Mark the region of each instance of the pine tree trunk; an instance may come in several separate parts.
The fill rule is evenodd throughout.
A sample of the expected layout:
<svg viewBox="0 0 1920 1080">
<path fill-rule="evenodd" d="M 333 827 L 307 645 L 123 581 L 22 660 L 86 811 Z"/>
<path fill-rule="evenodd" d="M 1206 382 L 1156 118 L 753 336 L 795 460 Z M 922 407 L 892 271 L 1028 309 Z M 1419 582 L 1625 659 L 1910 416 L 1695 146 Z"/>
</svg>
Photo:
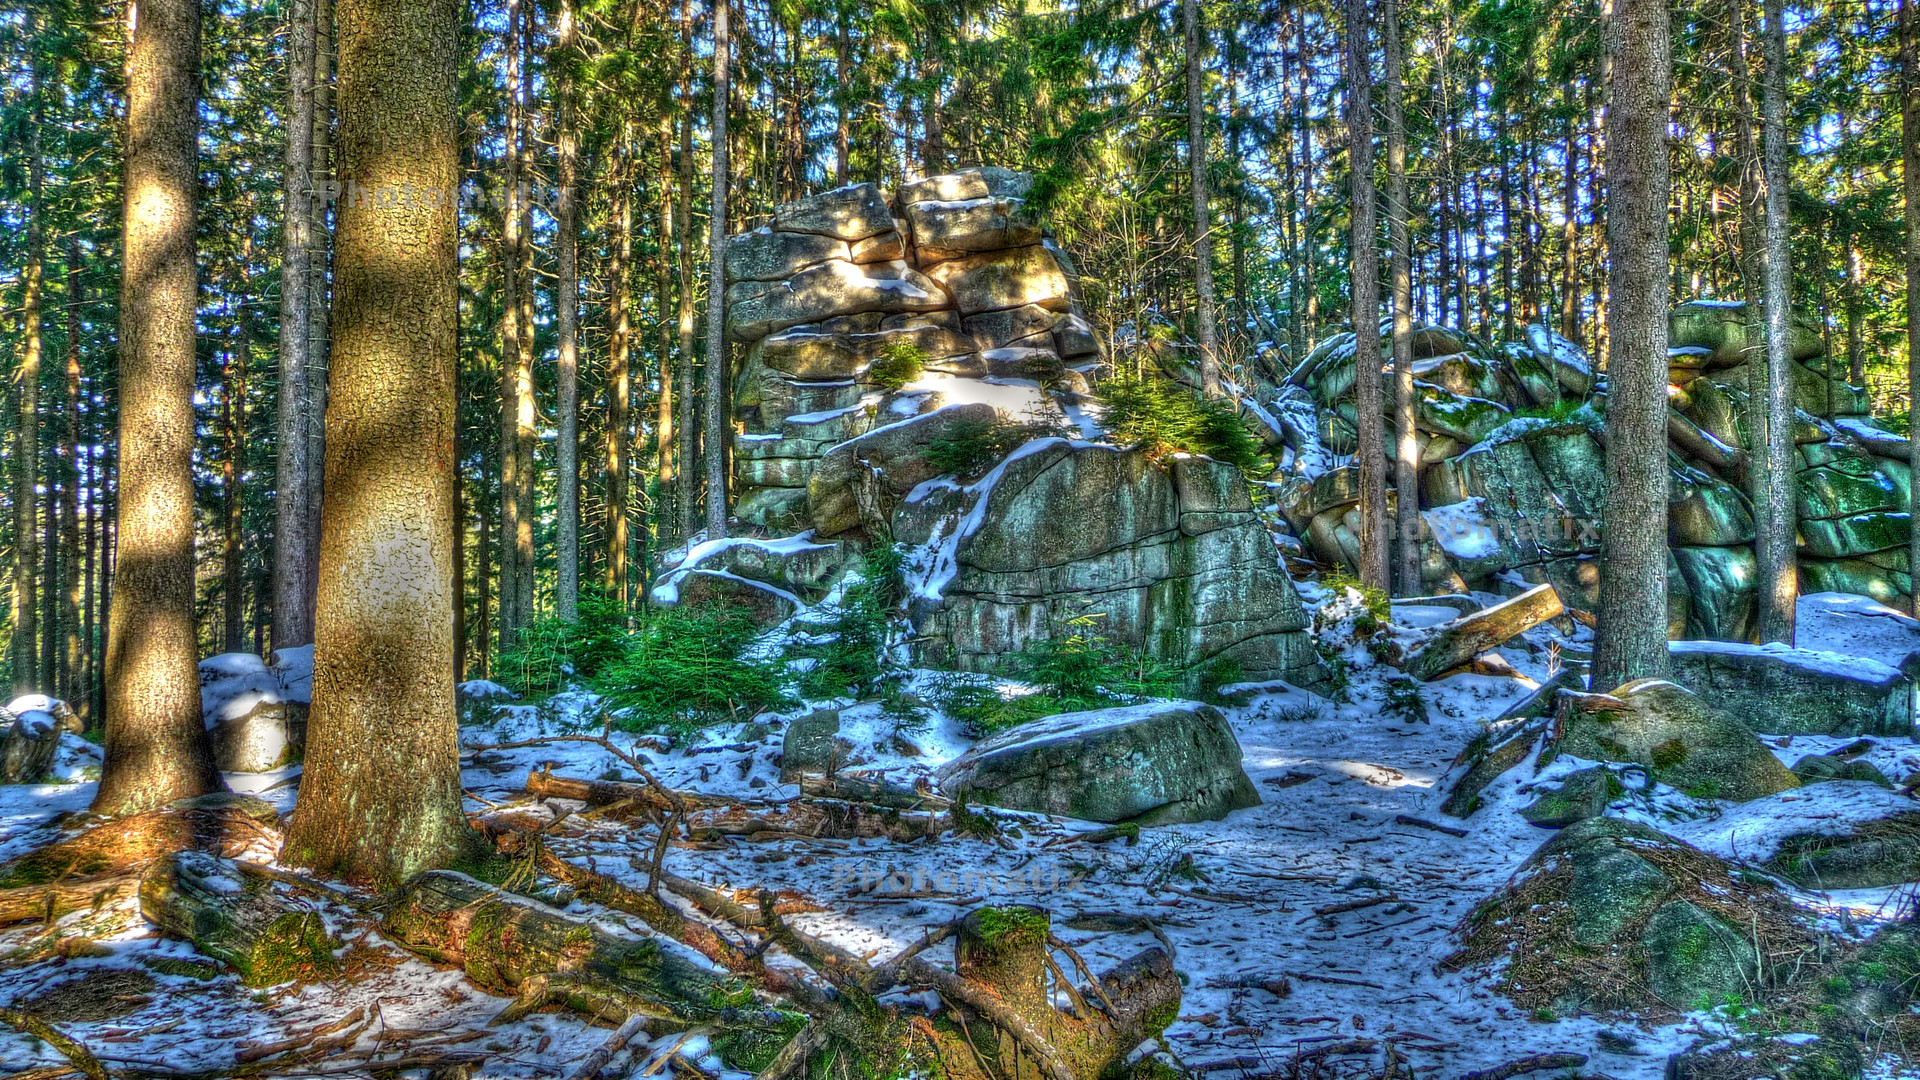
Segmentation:
<svg viewBox="0 0 1920 1080">
<path fill-rule="evenodd" d="M 1638 678 L 1667 674 L 1667 403 L 1668 211 L 1670 188 L 1667 123 L 1671 75 L 1670 30 L 1666 0 L 1617 0 L 1606 30 L 1610 63 L 1607 83 L 1606 142 L 1609 325 L 1613 343 L 1606 421 L 1608 489 L 1605 504 L 1593 687 L 1604 690 Z"/>
<path fill-rule="evenodd" d="M 675 354 L 674 384 L 680 388 L 675 427 L 678 474 L 676 487 L 677 539 L 687 542 L 697 530 L 699 481 L 697 471 L 695 408 L 695 336 L 692 207 L 693 178 L 691 69 L 692 59 L 691 0 L 682 3 L 678 96 L 680 117 L 676 210 L 679 240 L 678 250 L 677 314 L 678 348 Z"/>
<path fill-rule="evenodd" d="M 571 63 L 575 42 L 575 14 L 570 0 L 561 0 L 552 56 L 557 52 L 559 64 L 549 61 L 549 77 L 555 86 L 558 154 L 555 239 L 556 273 L 556 323 L 558 332 L 556 469 L 557 507 L 555 613 L 562 621 L 576 621 L 579 585 L 578 324 L 579 302 L 577 185 L 578 153 L 574 95 L 569 73 L 552 69 Z"/>
<path fill-rule="evenodd" d="M 118 414 L 120 425 L 114 582 L 109 621 L 104 768 L 92 809 L 109 815 L 143 810 L 222 788 L 202 725 L 195 631 L 193 475 L 196 280 L 195 233 L 197 95 L 200 54 L 200 11 L 197 0 L 146 0 L 141 7 L 128 66 Z"/>
<path fill-rule="evenodd" d="M 460 180 L 455 103 L 460 8 L 455 0 L 343 0 L 338 11 L 341 46 L 339 147 L 342 171 L 372 189 L 432 193 L 409 200 L 348 201 L 339 214 L 329 423 L 314 687 L 301 798 L 290 824 L 283 858 L 320 871 L 384 886 L 452 860 L 471 839 L 462 814 L 453 682 L 450 585 L 457 331 L 456 197 Z"/>
<path fill-rule="evenodd" d="M 70 237 L 67 261 L 66 373 L 63 416 L 64 456 L 60 546 L 62 553 L 63 604 L 65 609 L 62 675 L 57 695 L 68 701 L 84 722 L 90 723 L 85 678 L 86 635 L 90 635 L 90 626 L 81 621 L 87 578 L 82 566 L 79 493 L 86 475 L 81 466 L 80 401 L 82 376 L 79 311 L 84 295 L 81 273 L 82 259 L 78 239 Z"/>
<path fill-rule="evenodd" d="M 631 191 L 632 133 L 631 124 L 624 125 L 615 148 L 612 251 L 608 282 L 609 366 L 607 385 L 608 422 L 605 493 L 606 593 L 624 607 L 628 588 L 628 433 L 631 392 L 630 359 L 632 333 L 629 300 L 632 254 L 632 195 Z M 662 398 L 671 399 L 671 385 L 663 383 Z M 661 464 L 663 477 L 668 466 Z"/>
<path fill-rule="evenodd" d="M 518 204 L 517 292 L 512 299 L 519 304 L 518 322 L 521 328 L 515 360 L 516 406 L 515 452 L 517 509 L 515 603 L 517 628 L 524 628 L 534 619 L 537 562 L 534 532 L 536 525 L 535 447 L 539 437 L 536 425 L 538 416 L 534 370 L 537 329 L 535 314 L 535 281 L 531 185 L 538 176 L 531 162 L 537 144 L 532 115 L 532 74 L 520 81 L 519 100 L 522 129 L 518 148 L 520 176 L 526 187 Z M 537 4 L 532 0 L 523 0 L 519 7 L 522 69 L 530 71 L 536 33 Z"/>
<path fill-rule="evenodd" d="M 21 272 L 23 288 L 20 365 L 16 373 L 18 410 L 15 431 L 13 481 L 15 559 L 13 569 L 14 618 L 13 627 L 13 688 L 15 695 L 35 691 L 39 673 L 39 601 L 37 587 L 39 568 L 37 474 L 39 469 L 38 416 L 43 345 L 42 318 L 45 234 L 47 211 L 44 196 L 45 161 L 42 140 L 44 124 L 41 63 L 37 60 L 30 63 L 29 93 L 32 104 L 27 133 L 28 203 L 26 263 Z"/>
<path fill-rule="evenodd" d="M 1379 262 L 1375 190 L 1370 59 L 1371 26 L 1367 0 L 1346 0 L 1346 109 L 1350 162 L 1352 281 L 1351 318 L 1355 335 L 1357 432 L 1361 498 L 1360 577 L 1362 583 L 1385 590 L 1390 588 L 1385 480 L 1386 467 L 1383 394 L 1378 309 Z"/>
<path fill-rule="evenodd" d="M 1785 127 L 1786 36 L 1782 0 L 1764 0 L 1763 97 L 1766 261 L 1765 298 L 1768 431 L 1775 436 L 1766 443 L 1770 496 L 1764 521 L 1755 522 L 1769 537 L 1757 591 L 1760 641 L 1792 644 L 1797 596 L 1794 445 L 1790 435 L 1793 419 L 1792 378 L 1789 336 L 1791 327 L 1788 163 L 1789 137 Z"/>
<path fill-rule="evenodd" d="M 242 519 L 244 474 L 247 343 L 243 322 L 228 356 L 222 390 L 223 453 L 222 460 L 222 649 L 225 653 L 245 651 L 244 599 L 244 560 Z M 243 290 L 236 306 L 236 316 L 244 321 L 245 295 Z"/>
<path fill-rule="evenodd" d="M 727 223 L 728 172 L 729 166 L 728 125 L 730 45 L 728 23 L 730 0 L 714 0 L 714 99 L 712 117 L 712 188 L 709 249 L 710 267 L 707 325 L 705 445 L 707 540 L 727 536 L 728 425 L 727 394 L 728 357 L 724 296 L 725 292 L 724 251 Z"/>
<path fill-rule="evenodd" d="M 1415 426 L 1415 407 L 1411 350 L 1412 340 L 1411 238 L 1404 94 L 1404 46 L 1400 21 L 1402 0 L 1382 0 L 1385 38 L 1388 193 L 1389 232 L 1393 318 L 1392 343 L 1394 386 L 1394 411 L 1397 434 L 1394 475 L 1397 551 L 1395 578 L 1399 595 L 1417 596 L 1422 592 L 1418 477 L 1419 449 Z"/>
<path fill-rule="evenodd" d="M 1193 212 L 1192 227 L 1196 328 L 1202 391 L 1215 397 L 1221 393 L 1212 257 L 1212 227 L 1207 169 L 1206 118 L 1204 83 L 1205 32 L 1197 0 L 1182 0 L 1185 49 L 1190 180 Z"/>
<path fill-rule="evenodd" d="M 279 344 L 279 380 L 276 423 L 276 484 L 274 518 L 273 621 L 272 640 L 277 649 L 312 641 L 312 598 L 307 568 L 317 560 L 317 537 L 310 532 L 312 490 L 319 463 L 309 460 L 312 393 L 313 250 L 316 209 L 313 141 L 316 107 L 317 6 L 314 0 L 291 0 L 287 38 L 289 123 L 284 165 Z"/>
<path fill-rule="evenodd" d="M 502 280 L 500 424 L 497 455 L 500 472 L 500 547 L 498 647 L 503 652 L 513 646 L 522 617 L 518 607 L 521 567 L 518 539 L 521 531 L 519 489 L 521 483 L 518 440 L 522 385 L 518 375 L 522 335 L 531 331 L 520 324 L 521 204 L 525 198 L 519 144 L 524 139 L 522 100 L 520 0 L 508 0 L 505 51 L 506 83 L 505 177 L 506 193 L 503 206 L 500 259 Z"/>
<path fill-rule="evenodd" d="M 1899 77 L 1901 112 L 1901 146 L 1906 234 L 1904 244 L 1907 287 L 1906 292 L 1909 402 L 1920 401 L 1920 12 L 1914 11 L 1914 0 L 1899 0 Z M 1920 507 L 1920 424 L 1910 424 L 1909 462 L 1911 466 L 1910 505 Z M 1910 565 L 1920 568 L 1920 513 L 1910 514 Z M 1914 613 L 1920 618 L 1920 588 L 1915 588 Z"/>
</svg>

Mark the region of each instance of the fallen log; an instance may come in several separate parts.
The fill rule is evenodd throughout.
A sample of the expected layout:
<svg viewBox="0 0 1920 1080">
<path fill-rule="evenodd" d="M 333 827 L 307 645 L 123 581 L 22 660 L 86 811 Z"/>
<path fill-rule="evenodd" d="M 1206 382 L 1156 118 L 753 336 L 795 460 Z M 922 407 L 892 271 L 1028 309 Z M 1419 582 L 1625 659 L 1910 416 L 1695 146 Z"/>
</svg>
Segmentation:
<svg viewBox="0 0 1920 1080">
<path fill-rule="evenodd" d="M 294 895 L 296 889 L 255 867 L 201 852 L 182 851 L 156 862 L 140 882 L 141 913 L 165 933 L 191 942 L 197 950 L 236 969 L 245 985 L 257 987 L 326 978 L 340 969 L 333 953 L 341 944 L 327 932 L 325 920 L 311 906 Z"/>
<path fill-rule="evenodd" d="M 841 775 L 831 777 L 804 775 L 797 782 L 803 794 L 819 798 L 837 799 L 905 810 L 944 810 L 950 807 L 950 801 L 935 793 L 883 780 L 867 780 Z"/>
<path fill-rule="evenodd" d="M 1502 603 L 1455 620 L 1440 627 L 1435 637 L 1408 659 L 1404 671 L 1419 681 L 1430 681 L 1469 661 L 1479 654 L 1500 645 L 1539 624 L 1564 613 L 1565 608 L 1551 584 L 1542 584 Z"/>
<path fill-rule="evenodd" d="M 626 804 L 634 812 L 672 813 L 676 806 L 654 785 L 598 780 L 584 780 L 554 775 L 546 769 L 530 770 L 525 786 L 527 793 L 538 798 L 561 798 L 582 802 L 591 807 L 610 807 Z"/>
<path fill-rule="evenodd" d="M 513 894 L 453 871 L 430 871 L 411 880 L 382 918 L 382 933 L 405 949 L 437 962 L 460 967 L 481 988 L 497 993 L 517 993 L 538 978 L 531 996 L 613 1020 L 641 1013 L 653 1018 L 777 1029 L 789 1025 L 790 1015 L 752 1002 L 751 994 L 651 939 L 622 939 L 535 900 Z"/>
<path fill-rule="evenodd" d="M 93 877 L 73 882 L 53 883 L 0 890 L 0 927 L 38 921 L 50 925 L 66 914 L 81 910 L 97 911 L 137 894 L 140 878 L 136 873 Z"/>
</svg>

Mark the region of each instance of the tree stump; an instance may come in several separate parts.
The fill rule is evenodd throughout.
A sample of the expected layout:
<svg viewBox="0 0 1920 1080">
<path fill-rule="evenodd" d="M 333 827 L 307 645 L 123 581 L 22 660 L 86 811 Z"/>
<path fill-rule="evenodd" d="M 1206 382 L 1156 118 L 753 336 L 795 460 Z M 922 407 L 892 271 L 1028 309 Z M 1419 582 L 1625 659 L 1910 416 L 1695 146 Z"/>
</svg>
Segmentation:
<svg viewBox="0 0 1920 1080">
<path fill-rule="evenodd" d="M 960 923 L 955 946 L 956 975 L 964 982 L 980 988 L 1050 1044 L 1074 1080 L 1096 1080 L 1113 1072 L 1136 1046 L 1164 1030 L 1177 1013 L 1181 997 L 1180 981 L 1164 948 L 1147 948 L 1103 974 L 1086 998 L 1052 955 L 1058 944 L 1050 935 L 1047 912 L 1029 906 L 976 908 Z M 975 1006 L 957 1001 L 943 989 L 948 1008 L 931 1024 L 935 1047 L 950 1080 L 1056 1080 L 1044 1063 L 1025 1051 L 1004 1025 Z M 1071 1011 L 1056 1007 L 1054 995 L 1064 992 L 1072 1003 Z"/>
<path fill-rule="evenodd" d="M 297 979 L 304 981 L 324 978 L 339 971 L 333 952 L 341 944 L 328 933 L 322 916 L 285 885 L 259 868 L 196 851 L 182 851 L 156 862 L 140 882 L 141 913 L 168 934 L 189 941 L 199 951 L 236 969 L 247 986 L 268 986 Z"/>
</svg>

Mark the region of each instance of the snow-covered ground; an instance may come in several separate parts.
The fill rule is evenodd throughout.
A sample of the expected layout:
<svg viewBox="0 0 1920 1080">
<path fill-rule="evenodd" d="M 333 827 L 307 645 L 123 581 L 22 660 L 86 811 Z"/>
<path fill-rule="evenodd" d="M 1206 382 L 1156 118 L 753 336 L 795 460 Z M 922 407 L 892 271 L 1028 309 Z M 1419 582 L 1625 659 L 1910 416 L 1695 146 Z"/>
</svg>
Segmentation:
<svg viewBox="0 0 1920 1080">
<path fill-rule="evenodd" d="M 1567 638 L 1545 625 L 1499 651 L 1521 677 L 1459 674 L 1425 687 L 1426 720 L 1383 709 L 1376 692 L 1392 672 L 1355 641 L 1343 645 L 1353 675 L 1346 704 L 1279 686 L 1226 709 L 1264 804 L 1217 822 L 1142 829 L 1138 841 L 1084 841 L 1093 824 L 1002 812 L 998 839 L 951 834 L 929 841 L 814 839 L 781 831 L 674 846 L 666 857 L 671 871 L 716 886 L 794 890 L 822 909 L 794 917 L 799 926 L 877 962 L 979 902 L 1021 902 L 1048 908 L 1058 933 L 1100 970 L 1164 938 L 1187 987 L 1166 1049 L 1198 1072 L 1262 1073 L 1330 1037 L 1390 1038 L 1422 1076 L 1450 1077 L 1538 1052 L 1588 1053 L 1588 1070 L 1620 1079 L 1662 1076 L 1666 1057 L 1711 1028 L 1705 1016 L 1658 1028 L 1600 1017 L 1534 1018 L 1492 992 L 1485 971 L 1439 973 L 1463 915 L 1503 884 L 1549 834 L 1518 817 L 1534 788 L 1586 763 L 1570 759 L 1507 773 L 1486 791 L 1485 807 L 1463 822 L 1439 814 L 1458 754 L 1486 723 L 1592 645 L 1584 629 Z M 30 1001 L 54 986 L 100 970 L 138 971 L 128 1013 L 98 1020 L 53 1018 L 107 1059 L 191 1071 L 223 1067 L 245 1046 L 276 1041 L 359 1012 L 359 1046 L 420 1044 L 423 1031 L 448 1032 L 444 1050 L 485 1049 L 491 1057 L 477 1076 L 564 1075 L 606 1035 L 564 1012 L 488 1029 L 483 1021 L 508 1003 L 478 991 L 459 974 L 386 950 L 351 982 L 248 991 L 226 974 L 205 981 L 176 973 L 191 951 L 159 937 L 124 908 L 63 918 L 59 934 L 97 936 L 96 954 L 0 972 L 0 1001 Z M 773 803 L 799 794 L 779 779 L 782 728 L 812 707 L 700 734 L 664 750 L 657 740 L 634 740 L 634 752 L 664 784 Z M 1707 849 L 1750 856 L 1756 818 L 1844 816 L 1847 785 L 1822 785 L 1738 809 L 1658 788 L 1625 796 L 1614 812 L 1651 820 Z M 476 813 L 512 803 L 537 816 L 582 808 L 559 800 L 530 804 L 523 787 L 532 767 L 585 778 L 632 779 L 627 767 L 592 744 L 559 743 L 531 748 L 469 752 L 464 777 Z M 970 743 L 952 719 L 936 715 L 924 728 L 901 730 L 873 704 L 844 710 L 841 735 L 853 744 L 845 771 L 906 782 L 931 775 Z M 1897 663 L 1920 645 L 1920 625 L 1866 599 L 1829 594 L 1802 599 L 1800 646 Z M 573 816 L 552 832 L 559 853 L 641 886 L 652 828 Z M 45 841 L 47 822 L 85 808 L 92 783 L 0 788 L 0 859 Z M 471 748 L 599 726 L 595 698 L 576 692 L 539 705 L 502 705 L 492 722 L 462 729 Z M 1892 912 L 1898 889 L 1799 898 L 1840 912 L 1860 931 Z M 298 767 L 228 780 L 288 811 L 297 795 Z M 1395 605 L 1392 635 L 1405 643 L 1457 612 L 1438 605 Z M 1897 783 L 1920 769 L 1920 749 L 1883 739 L 1866 759 Z M 58 1060 L 50 1048 L 0 1033 L 0 1072 Z M 1340 642 L 1349 600 L 1309 585 L 1302 590 Z M 1786 763 L 1853 740 L 1800 736 L 1768 743 Z M 47 932 L 33 924 L 0 935 L 0 955 Z M 623 932 L 645 933 L 634 919 L 575 903 Z M 1314 910 L 1383 895 L 1392 900 L 1321 915 Z M 668 1052 L 640 1039 L 631 1060 Z M 1465 831 L 1463 837 L 1408 822 L 1411 818 Z"/>
</svg>

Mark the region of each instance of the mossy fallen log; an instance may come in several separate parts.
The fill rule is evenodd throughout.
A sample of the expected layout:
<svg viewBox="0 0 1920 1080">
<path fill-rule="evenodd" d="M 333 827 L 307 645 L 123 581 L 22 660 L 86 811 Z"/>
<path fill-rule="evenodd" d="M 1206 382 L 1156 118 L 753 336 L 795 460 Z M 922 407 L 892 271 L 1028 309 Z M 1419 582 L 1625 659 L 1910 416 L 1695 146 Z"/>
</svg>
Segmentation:
<svg viewBox="0 0 1920 1080">
<path fill-rule="evenodd" d="M 248 986 L 268 986 L 294 980 L 309 981 L 327 978 L 340 970 L 334 953 L 341 945 L 329 932 L 325 918 L 293 888 L 261 868 L 197 851 L 180 851 L 156 862 L 140 882 L 141 913 L 165 933 L 189 941 L 199 951 L 234 968 Z"/>
<path fill-rule="evenodd" d="M 400 946 L 431 960 L 460 967 L 478 986 L 491 992 L 535 996 L 583 1012 L 617 1020 L 636 1014 L 680 1021 L 778 1029 L 797 1026 L 792 1015 L 756 1003 L 751 986 L 702 966 L 655 938 L 623 939 L 540 902 L 508 892 L 453 871 L 431 871 L 412 879 L 388 908 L 382 923 L 382 932 Z"/>
</svg>

